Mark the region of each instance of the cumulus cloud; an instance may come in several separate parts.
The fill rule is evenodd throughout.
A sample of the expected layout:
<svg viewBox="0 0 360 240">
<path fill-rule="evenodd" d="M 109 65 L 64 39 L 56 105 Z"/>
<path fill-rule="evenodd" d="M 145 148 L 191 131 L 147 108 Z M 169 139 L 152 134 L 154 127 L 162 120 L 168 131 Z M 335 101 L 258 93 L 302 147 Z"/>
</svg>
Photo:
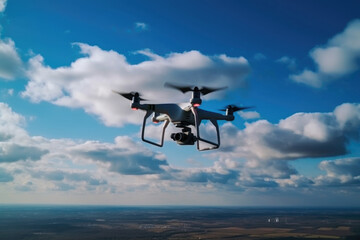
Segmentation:
<svg viewBox="0 0 360 240">
<path fill-rule="evenodd" d="M 277 179 L 273 180 L 278 183 L 282 188 L 307 188 L 311 186 L 314 186 L 314 181 L 311 179 L 302 175 L 295 174 L 293 174 L 288 177 L 289 178 Z"/>
<path fill-rule="evenodd" d="M 360 56 L 360 19 L 356 19 L 348 24 L 344 31 L 334 36 L 323 46 L 316 47 L 310 51 L 310 56 L 316 64 L 317 70 L 313 71 L 308 69 L 303 70 L 301 73 L 289 76 L 290 78 L 296 82 L 303 83 L 313 87 L 319 88 L 331 80 L 335 80 L 359 70 L 360 66 L 359 62 Z"/>
<path fill-rule="evenodd" d="M 12 111 L 10 107 L 4 103 L 0 103 L 0 163 L 10 163 L 23 160 L 38 161 L 42 159 L 67 159 L 75 161 L 81 159 L 86 161 L 101 162 L 107 164 L 110 171 L 128 175 L 158 174 L 164 171 L 162 167 L 168 165 L 166 158 L 163 154 L 154 152 L 144 147 L 142 144 L 134 142 L 130 137 L 121 136 L 116 138 L 114 143 L 109 143 L 93 141 L 75 141 L 64 139 L 48 139 L 40 137 L 30 137 L 23 128 L 24 117 Z M 81 175 L 68 174 L 65 176 L 62 172 L 56 171 L 46 174 L 39 174 L 43 176 L 51 178 L 54 180 L 63 178 L 74 179 Z"/>
<path fill-rule="evenodd" d="M 282 120 L 277 124 L 273 124 L 265 120 L 261 120 L 251 123 L 245 123 L 245 130 L 239 130 L 230 123 L 226 124 L 222 127 L 223 151 L 236 157 L 242 157 L 250 160 L 259 161 L 281 159 L 285 160 L 312 157 L 319 157 L 338 156 L 347 153 L 347 143 L 352 139 L 358 139 L 360 127 L 360 105 L 347 103 L 336 107 L 334 111 L 329 113 L 297 113 L 287 118 Z"/>
<path fill-rule="evenodd" d="M 250 123 L 245 123 L 245 129 L 239 129 L 231 123 L 226 123 L 221 127 L 222 145 L 218 152 L 209 153 L 209 157 L 224 159 L 233 159 L 238 163 L 233 166 L 226 168 L 230 172 L 231 180 L 226 183 L 228 189 L 234 190 L 265 189 L 269 190 L 273 188 L 284 189 L 298 188 L 307 189 L 322 189 L 333 186 L 340 188 L 344 187 L 351 191 L 355 190 L 359 180 L 358 166 L 359 158 L 345 159 L 339 159 L 331 161 L 324 161 L 319 165 L 320 169 L 326 171 L 326 175 L 321 175 L 316 177 L 302 176 L 289 162 L 304 158 L 318 158 L 334 156 L 341 156 L 348 153 L 347 145 L 350 141 L 359 139 L 360 129 L 360 104 L 345 103 L 336 107 L 331 113 L 297 113 L 274 124 L 264 120 L 260 120 Z M 193 176 L 198 180 L 209 181 L 208 174 L 212 172 L 202 170 Z"/>
<path fill-rule="evenodd" d="M 236 161 L 228 159 L 224 159 L 214 162 L 213 166 L 205 168 L 195 168 L 187 169 L 175 168 L 167 169 L 167 173 L 160 175 L 164 179 L 171 179 L 175 181 L 180 181 L 189 183 L 216 184 L 228 184 L 232 187 L 238 179 L 239 175 L 239 169 L 240 165 Z"/>
<path fill-rule="evenodd" d="M 31 169 L 30 173 L 33 178 L 39 178 L 44 179 L 49 181 L 62 182 L 84 182 L 87 184 L 91 186 L 95 186 L 102 185 L 107 183 L 107 181 L 103 179 L 94 177 L 90 175 L 91 173 L 81 170 L 83 171 L 77 170 L 78 171 L 70 170 L 71 171 L 59 170 L 49 169 L 35 170 Z"/>
<path fill-rule="evenodd" d="M 170 179 L 173 181 L 179 181 L 192 184 L 195 183 L 213 187 L 214 188 L 225 188 L 229 191 L 245 191 L 251 189 L 266 189 L 278 187 L 279 185 L 278 181 L 284 180 L 289 178 L 292 176 L 297 176 L 297 171 L 290 166 L 286 161 L 269 161 L 255 164 L 249 162 L 241 163 L 237 160 L 233 160 L 229 158 L 223 158 L 214 162 L 213 166 L 204 168 L 199 168 L 185 169 L 175 168 L 169 169 L 166 173 L 160 176 L 164 179 Z"/>
<path fill-rule="evenodd" d="M 296 75 L 291 75 L 290 77 L 293 81 L 297 82 L 302 83 L 315 88 L 319 88 L 322 87 L 325 79 L 319 74 L 313 71 L 306 69 L 301 73 Z"/>
<path fill-rule="evenodd" d="M 157 193 L 168 194 L 173 191 L 194 191 L 207 194 L 222 191 L 229 193 L 256 191 L 280 191 L 288 189 L 314 189 L 335 186 L 339 188 L 351 186 L 356 187 L 359 179 L 358 158 L 323 161 L 319 166 L 327 174 L 315 177 L 308 177 L 300 175 L 295 168 L 290 165 L 288 160 L 306 157 L 329 156 L 340 155 L 346 153 L 346 144 L 349 140 L 358 138 L 360 123 L 360 104 L 342 104 L 329 113 L 299 113 L 282 120 L 277 124 L 272 124 L 264 120 L 246 124 L 245 129 L 239 129 L 230 123 L 222 125 L 223 148 L 204 157 L 215 158 L 211 167 L 183 168 L 171 165 L 164 154 L 150 150 L 145 145 L 125 136 L 117 137 L 114 142 L 85 141 L 65 139 L 51 139 L 29 136 L 21 126 L 23 118 L 14 112 L 5 104 L 0 105 L 0 119 L 3 126 L 11 126 L 12 131 L 1 129 L 2 136 L 9 135 L 1 140 L 1 147 L 8 146 L 14 147 L 12 158 L 8 157 L 6 161 L 0 155 L 0 187 L 7 186 L 19 192 L 33 192 L 50 194 L 55 191 L 62 192 L 104 194 L 110 196 L 117 193 L 126 194 L 133 192 L 151 194 Z M 333 146 L 335 141 L 340 147 Z M 16 156 L 24 156 L 27 151 L 27 158 Z"/>
<path fill-rule="evenodd" d="M 12 111 L 12 109 L 6 104 L 0 102 L 0 162 L 14 162 L 22 160 L 28 160 L 35 161 L 40 159 L 44 155 L 49 151 L 40 148 L 34 143 L 23 128 L 24 118 L 20 115 Z"/>
<path fill-rule="evenodd" d="M 48 152 L 47 150 L 43 150 L 40 148 L 32 146 L 23 146 L 13 143 L 0 143 L 0 162 L 14 162 L 22 160 L 31 160 L 33 161 L 40 160 L 40 158 Z"/>
<path fill-rule="evenodd" d="M 326 171 L 329 176 L 340 176 L 347 175 L 351 177 L 359 177 L 360 175 L 360 158 L 349 158 L 347 159 L 336 160 L 328 161 L 324 161 L 320 163 L 320 167 L 321 169 Z"/>
<path fill-rule="evenodd" d="M 87 142 L 77 146 L 72 149 L 73 153 L 87 159 L 108 163 L 110 164 L 109 170 L 111 171 L 120 173 L 126 175 L 158 174 L 164 172 L 163 166 L 169 165 L 164 157 L 164 155 L 155 153 L 147 149 L 140 144 L 134 142 L 128 137 L 117 137 L 114 144 L 110 144 L 95 142 Z"/>
<path fill-rule="evenodd" d="M 127 180 L 118 184 L 120 176 L 156 175 L 165 172 L 164 167 L 169 167 L 164 154 L 154 152 L 135 142 L 130 137 L 117 137 L 114 143 L 91 141 L 78 141 L 67 139 L 49 139 L 38 136 L 29 136 L 23 127 L 24 117 L 14 112 L 8 105 L 1 103 L 0 108 L 0 121 L 1 125 L 0 132 L 0 177 L 0 182 L 4 184 L 11 182 L 13 189 L 22 192 L 35 191 L 39 192 L 56 191 L 63 191 L 98 192 L 115 191 L 120 184 L 122 188 L 139 185 L 139 182 L 147 182 L 139 177 L 134 183 Z"/>
<path fill-rule="evenodd" d="M 328 186 L 332 187 L 337 186 L 359 186 L 360 182 L 360 158 L 349 158 L 345 159 L 341 159 L 325 161 L 322 161 L 319 166 L 322 170 L 326 171 L 326 175 L 320 176 L 316 178 L 316 184 L 320 186 Z"/>
<path fill-rule="evenodd" d="M 239 113 L 240 117 L 241 117 L 246 120 L 255 119 L 256 119 L 260 118 L 260 114 L 258 112 L 254 111 L 245 111 L 247 112 L 240 111 Z"/>
<path fill-rule="evenodd" d="M 336 120 L 339 124 L 339 126 L 344 132 L 347 136 L 350 136 L 358 141 L 359 137 L 360 121 L 359 122 L 360 116 L 360 106 L 359 104 L 355 104 L 345 103 L 338 107 L 334 110 L 334 114 L 336 118 Z"/>
<path fill-rule="evenodd" d="M 197 51 L 192 51 L 180 53 L 172 53 L 166 56 L 159 56 L 149 50 L 138 51 L 137 53 L 147 56 L 149 60 L 136 64 L 128 63 L 125 56 L 113 51 L 105 51 L 96 46 L 90 46 L 86 44 L 77 43 L 81 51 L 85 56 L 76 60 L 69 66 L 60 67 L 54 69 L 45 65 L 43 58 L 39 55 L 30 59 L 27 74 L 29 81 L 22 95 L 34 102 L 47 101 L 57 105 L 69 107 L 83 108 L 86 112 L 97 115 L 107 126 L 121 126 L 127 123 L 140 123 L 142 116 L 137 112 L 129 111 L 129 101 L 114 94 L 111 90 L 128 91 L 138 91 L 143 94 L 144 98 L 157 101 L 188 101 L 188 97 L 181 94 L 175 94 L 171 91 L 163 91 L 163 86 L 166 81 L 172 81 L 177 83 L 202 85 L 225 86 L 239 87 L 244 86 L 246 77 L 251 69 L 245 57 L 230 57 L 225 55 L 207 56 Z M 216 93 L 209 97 L 217 97 Z"/>
<path fill-rule="evenodd" d="M 163 188 L 163 182 L 185 187 L 189 184 L 212 189 L 225 188 L 231 191 L 241 191 L 248 187 L 273 187 L 278 185 L 273 181 L 263 179 L 270 176 L 284 177 L 286 174 L 280 172 L 288 168 L 284 163 L 282 167 L 277 166 L 278 172 L 272 175 L 263 171 L 259 171 L 258 167 L 245 166 L 228 158 L 215 161 L 213 166 L 204 168 L 194 168 L 188 169 L 171 166 L 168 162 L 165 155 L 147 149 L 143 144 L 135 142 L 129 137 L 117 137 L 113 143 L 93 141 L 77 141 L 62 139 L 50 139 L 28 136 L 25 131 L 19 131 L 21 127 L 22 117 L 11 110 L 7 105 L 3 104 L 1 114 L 4 127 L 13 125 L 14 132 L 7 132 L 10 137 L 4 139 L 1 146 L 12 146 L 14 151 L 7 151 L 7 158 L 1 158 L 4 169 L 1 173 L 3 182 L 14 181 L 15 189 L 20 191 L 65 191 L 79 190 L 86 191 L 96 190 L 107 191 L 117 186 L 114 181 L 118 182 L 119 176 L 127 176 L 136 178 L 121 183 L 127 188 L 134 189 L 143 188 L 151 182 L 153 188 Z M 22 146 L 18 146 L 14 139 L 19 139 L 17 134 L 21 135 L 23 139 Z M 274 164 L 269 162 L 267 169 L 271 169 Z M 95 163 L 97 171 L 92 170 Z M 19 160 L 31 160 L 26 163 Z M 78 164 L 83 170 L 78 170 Z M 169 191 L 166 187 L 163 191 Z M 26 158 L 22 157 L 26 154 Z M 33 163 L 36 159 L 37 163 Z"/>
<path fill-rule="evenodd" d="M 15 43 L 10 39 L 6 39 L 4 40 L 0 39 L 0 63 L 1 61 L 0 68 L 0 79 L 7 80 L 12 80 L 22 72 L 22 62 L 19 56 L 15 47 Z M 0 6 L 1 8 L 1 4 L 0 2 Z"/>
<path fill-rule="evenodd" d="M 25 119 L 20 115 L 14 112 L 8 104 L 1 102 L 0 103 L 0 113 L 1 111 L 0 118 L 0 122 L 1 132 L 5 132 L 8 128 L 9 132 L 8 133 L 22 134 L 18 131 L 24 123 Z M 6 126 L 6 129 L 5 127 L 1 126 Z M 21 133 L 24 134 L 24 132 Z"/>
</svg>

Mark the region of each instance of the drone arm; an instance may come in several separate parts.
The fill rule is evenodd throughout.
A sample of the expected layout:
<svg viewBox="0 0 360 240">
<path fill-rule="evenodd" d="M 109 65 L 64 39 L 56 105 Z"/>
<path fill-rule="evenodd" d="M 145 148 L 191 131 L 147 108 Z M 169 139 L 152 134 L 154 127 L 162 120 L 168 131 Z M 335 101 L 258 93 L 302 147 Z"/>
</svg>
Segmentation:
<svg viewBox="0 0 360 240">
<path fill-rule="evenodd" d="M 148 112 L 148 111 L 153 112 L 157 115 L 156 119 L 159 121 L 163 121 L 167 120 L 172 121 L 175 119 L 181 119 L 183 111 L 183 110 L 179 105 L 179 104 L 168 103 L 162 104 L 148 104 L 132 103 L 131 106 L 132 109 L 137 110 L 139 109 Z"/>
<path fill-rule="evenodd" d="M 148 110 L 145 115 L 144 117 L 142 129 L 142 139 L 143 141 L 159 147 L 162 147 L 164 142 L 164 139 L 165 131 L 169 123 L 169 120 L 165 120 L 162 131 L 161 139 L 160 143 L 157 143 L 146 139 L 145 136 L 145 132 L 146 122 L 147 118 L 154 112 Z"/>
<path fill-rule="evenodd" d="M 201 119 L 204 120 L 209 120 L 211 121 L 212 119 L 219 120 L 233 121 L 234 120 L 234 116 L 232 115 L 223 115 L 219 113 L 213 112 L 208 111 L 200 109 L 197 109 L 198 114 Z"/>
<path fill-rule="evenodd" d="M 131 107 L 131 109 L 136 110 L 140 109 L 145 111 L 152 110 L 149 108 L 149 104 L 141 104 L 137 102 L 132 102 Z"/>
<path fill-rule="evenodd" d="M 150 111 L 158 113 L 167 114 L 168 114 L 176 108 L 178 108 L 180 107 L 176 104 L 144 104 L 136 103 L 136 102 L 131 104 L 131 108 L 134 109 L 140 109 L 146 111 Z"/>
</svg>

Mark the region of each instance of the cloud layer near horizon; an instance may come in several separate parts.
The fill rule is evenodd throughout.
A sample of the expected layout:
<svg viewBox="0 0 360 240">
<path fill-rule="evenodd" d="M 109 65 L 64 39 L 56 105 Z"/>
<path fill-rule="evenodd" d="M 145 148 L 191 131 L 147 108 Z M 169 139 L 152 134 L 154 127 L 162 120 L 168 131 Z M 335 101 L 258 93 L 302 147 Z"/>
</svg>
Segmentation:
<svg viewBox="0 0 360 240">
<path fill-rule="evenodd" d="M 10 109 L 6 104 L 0 103 L 0 119 L 2 128 L 0 128 L 0 181 L 4 187 L 9 186 L 20 192 L 68 191 L 73 192 L 113 194 L 138 191 L 145 191 L 150 194 L 156 192 L 164 194 L 174 191 L 194 191 L 206 193 L 221 191 L 235 192 L 262 191 L 282 191 L 296 189 L 311 191 L 315 189 L 322 190 L 336 186 L 344 191 L 357 192 L 360 173 L 356 170 L 360 162 L 360 158 L 352 158 L 322 161 L 319 166 L 326 174 L 314 177 L 302 176 L 288 161 L 306 157 L 320 157 L 341 156 L 347 152 L 346 147 L 349 139 L 359 139 L 360 119 L 360 104 L 342 104 L 329 113 L 297 113 L 275 124 L 262 120 L 247 124 L 244 130 L 237 129 L 231 124 L 226 124 L 221 128 L 224 142 L 220 152 L 212 153 L 207 156 L 214 159 L 213 167 L 181 168 L 172 165 L 164 154 L 152 151 L 129 137 L 118 136 L 113 143 L 94 141 L 77 141 L 66 139 L 48 139 L 37 136 L 29 136 L 22 126 L 24 118 Z M 12 148 L 25 151 L 8 151 Z M 278 142 L 283 139 L 287 141 Z"/>
</svg>

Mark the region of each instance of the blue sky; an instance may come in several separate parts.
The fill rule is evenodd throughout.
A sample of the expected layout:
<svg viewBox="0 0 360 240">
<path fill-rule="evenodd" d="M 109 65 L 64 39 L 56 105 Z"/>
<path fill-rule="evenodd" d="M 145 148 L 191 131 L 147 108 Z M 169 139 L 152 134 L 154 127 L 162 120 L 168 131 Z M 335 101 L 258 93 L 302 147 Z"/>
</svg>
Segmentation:
<svg viewBox="0 0 360 240">
<path fill-rule="evenodd" d="M 359 132 L 360 128 L 359 82 L 360 72 L 360 21 L 358 1 L 105 1 L 50 1 L 0 0 L 0 191 L 0 203 L 117 204 L 162 205 L 317 206 L 359 206 L 360 162 Z M 236 115 L 236 120 L 230 123 L 221 122 L 222 147 L 218 150 L 199 153 L 194 146 L 178 146 L 168 138 L 163 149 L 141 142 L 139 134 L 143 113 L 131 111 L 127 101 L 112 93 L 113 89 L 121 91 L 140 91 L 146 98 L 156 102 L 186 102 L 191 97 L 162 87 L 167 80 L 177 83 L 230 87 L 221 94 L 211 94 L 205 98 L 202 107 L 215 110 L 230 104 L 257 106 L 256 108 Z"/>
</svg>

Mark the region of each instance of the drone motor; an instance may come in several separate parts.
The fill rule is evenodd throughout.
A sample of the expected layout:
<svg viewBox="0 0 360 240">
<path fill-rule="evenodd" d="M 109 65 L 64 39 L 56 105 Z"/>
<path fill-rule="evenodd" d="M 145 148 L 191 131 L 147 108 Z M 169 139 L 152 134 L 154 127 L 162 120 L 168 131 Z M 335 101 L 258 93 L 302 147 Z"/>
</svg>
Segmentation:
<svg viewBox="0 0 360 240">
<path fill-rule="evenodd" d="M 196 87 L 184 85 L 186 86 L 175 85 L 171 83 L 166 82 L 164 85 L 166 87 L 175 89 L 181 91 L 182 93 L 191 92 L 192 92 L 192 97 L 190 101 L 191 105 L 194 107 L 198 107 L 202 104 L 201 95 L 206 95 L 212 92 L 222 90 L 228 87 L 214 88 L 204 87 L 200 88 L 196 86 L 194 86 Z"/>
</svg>

